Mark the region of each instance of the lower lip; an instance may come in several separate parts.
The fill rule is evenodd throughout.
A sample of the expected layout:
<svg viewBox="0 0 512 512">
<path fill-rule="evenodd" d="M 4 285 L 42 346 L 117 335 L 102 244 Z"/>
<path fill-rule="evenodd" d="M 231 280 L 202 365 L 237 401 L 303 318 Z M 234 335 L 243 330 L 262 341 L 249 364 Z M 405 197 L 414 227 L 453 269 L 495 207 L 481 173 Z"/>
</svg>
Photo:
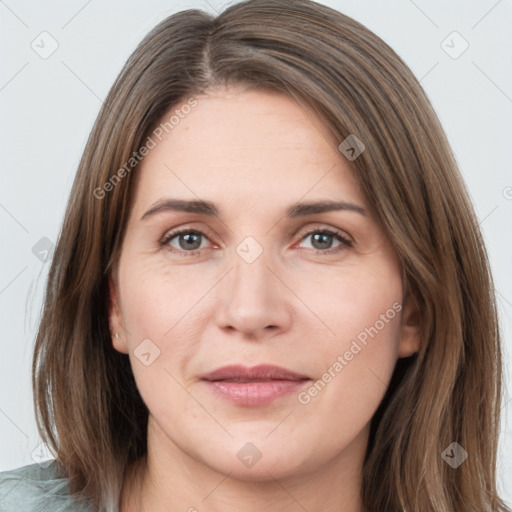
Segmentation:
<svg viewBox="0 0 512 512">
<path fill-rule="evenodd" d="M 248 406 L 258 406 L 267 404 L 278 398 L 298 391 L 306 385 L 309 381 L 309 380 L 276 380 L 252 382 L 212 381 L 204 381 L 214 393 L 239 405 Z"/>
</svg>

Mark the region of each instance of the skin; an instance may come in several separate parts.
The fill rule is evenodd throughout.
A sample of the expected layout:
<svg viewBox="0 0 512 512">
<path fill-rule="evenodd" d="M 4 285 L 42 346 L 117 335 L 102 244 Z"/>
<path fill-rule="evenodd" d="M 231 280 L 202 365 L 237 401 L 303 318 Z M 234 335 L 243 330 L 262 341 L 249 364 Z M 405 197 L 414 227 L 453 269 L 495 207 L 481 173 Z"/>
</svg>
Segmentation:
<svg viewBox="0 0 512 512">
<path fill-rule="evenodd" d="M 400 265 L 396 253 L 376 222 L 348 160 L 338 151 L 338 142 L 329 137 L 319 118 L 282 94 L 233 87 L 213 90 L 197 98 L 199 103 L 144 159 L 137 170 L 137 186 L 118 265 L 111 278 L 110 319 L 114 349 L 129 355 L 137 386 L 149 410 L 147 467 L 134 465 L 126 477 L 120 511 L 166 511 L 328 511 L 361 512 L 361 475 L 371 419 L 385 393 L 397 359 L 418 351 L 420 339 L 415 306 L 404 301 Z M 241 407 L 213 394 L 199 377 L 229 363 L 280 365 L 318 380 L 347 351 L 358 334 L 374 324 L 396 302 L 403 307 L 306 405 L 293 393 L 264 406 Z M 210 200 L 219 208 L 219 216 L 167 211 L 141 219 L 144 213 L 163 197 Z M 296 202 L 327 200 L 354 202 L 366 210 L 366 215 L 346 210 L 321 213 L 302 218 L 285 218 L 284 211 Z M 162 247 L 159 242 L 175 228 L 191 228 L 205 234 L 192 239 L 201 250 L 191 249 L 179 235 Z M 250 235 L 264 251 L 253 263 L 247 263 L 235 250 Z M 133 353 L 145 338 L 159 348 L 161 354 L 147 367 Z M 337 230 L 352 242 L 352 248 L 328 236 L 323 245 L 305 233 L 312 228 Z M 261 452 L 261 459 L 249 468 L 236 455 L 250 441 Z"/>
</svg>

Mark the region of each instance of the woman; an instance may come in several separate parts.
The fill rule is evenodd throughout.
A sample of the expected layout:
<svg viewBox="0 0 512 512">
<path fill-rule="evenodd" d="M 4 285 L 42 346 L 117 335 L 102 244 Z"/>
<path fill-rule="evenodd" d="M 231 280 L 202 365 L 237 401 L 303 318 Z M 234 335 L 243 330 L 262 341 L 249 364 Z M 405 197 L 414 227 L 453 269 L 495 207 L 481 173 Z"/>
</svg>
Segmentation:
<svg viewBox="0 0 512 512">
<path fill-rule="evenodd" d="M 456 512 L 509 510 L 497 495 L 495 477 L 501 390 L 501 352 L 494 294 L 486 253 L 475 215 L 443 131 L 425 93 L 404 62 L 382 40 L 354 20 L 312 1 L 249 0 L 228 8 L 216 18 L 192 9 L 170 16 L 151 31 L 128 60 L 105 101 L 82 157 L 53 259 L 33 362 L 33 386 L 40 434 L 57 455 L 55 463 L 43 470 L 34 465 L 3 473 L 1 486 L 18 482 L 4 500 L 4 510 L 213 511 L 260 510 Z"/>
</svg>

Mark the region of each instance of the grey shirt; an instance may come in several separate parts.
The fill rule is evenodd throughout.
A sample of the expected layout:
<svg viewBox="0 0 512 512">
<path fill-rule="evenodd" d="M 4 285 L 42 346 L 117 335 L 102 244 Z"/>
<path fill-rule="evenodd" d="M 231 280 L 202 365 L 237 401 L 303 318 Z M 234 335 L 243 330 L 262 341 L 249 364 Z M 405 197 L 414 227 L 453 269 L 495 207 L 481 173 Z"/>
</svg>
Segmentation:
<svg viewBox="0 0 512 512">
<path fill-rule="evenodd" d="M 78 504 L 69 493 L 68 480 L 57 475 L 57 463 L 48 461 L 41 464 L 33 464 L 6 471 L 0 473 L 0 512 L 94 512 L 93 508 Z"/>
</svg>

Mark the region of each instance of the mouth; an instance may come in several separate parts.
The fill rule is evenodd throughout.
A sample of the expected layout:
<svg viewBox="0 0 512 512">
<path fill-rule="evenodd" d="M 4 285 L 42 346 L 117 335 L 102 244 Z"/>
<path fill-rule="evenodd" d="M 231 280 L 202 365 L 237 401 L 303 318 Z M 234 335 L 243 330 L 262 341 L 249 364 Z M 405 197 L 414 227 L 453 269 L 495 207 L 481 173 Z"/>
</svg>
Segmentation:
<svg viewBox="0 0 512 512">
<path fill-rule="evenodd" d="M 310 377 L 279 366 L 268 364 L 261 364 L 250 368 L 240 364 L 232 364 L 217 369 L 202 376 L 201 379 L 212 381 L 224 380 L 252 382 L 257 381 L 280 380 L 302 380 L 309 379 Z"/>
<path fill-rule="evenodd" d="M 218 369 L 205 375 L 201 378 L 215 395 L 240 406 L 260 406 L 265 405 L 277 399 L 298 391 L 311 381 L 310 377 L 284 368 L 272 365 L 261 365 L 249 368 L 241 365 L 230 365 Z"/>
</svg>

